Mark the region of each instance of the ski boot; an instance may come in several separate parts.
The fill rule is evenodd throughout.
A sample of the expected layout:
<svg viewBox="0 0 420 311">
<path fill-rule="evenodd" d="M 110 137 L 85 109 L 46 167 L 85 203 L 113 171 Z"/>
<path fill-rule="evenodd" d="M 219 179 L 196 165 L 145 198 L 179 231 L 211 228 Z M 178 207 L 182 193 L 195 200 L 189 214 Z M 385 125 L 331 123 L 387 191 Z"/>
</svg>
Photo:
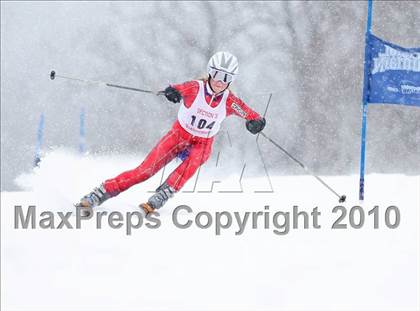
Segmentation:
<svg viewBox="0 0 420 311">
<path fill-rule="evenodd" d="M 75 208 L 80 208 L 81 216 L 85 218 L 90 217 L 93 212 L 92 208 L 100 205 L 112 196 L 108 193 L 107 193 L 102 183 L 99 187 L 95 188 L 94 189 L 93 191 L 81 198 L 79 203 L 75 204 Z"/>
<path fill-rule="evenodd" d="M 167 201 L 170 198 L 174 196 L 175 190 L 171 187 L 165 182 L 160 186 L 156 189 L 156 193 L 151 196 L 148 201 L 148 202 L 140 204 L 139 206 L 144 212 L 146 216 L 152 213 L 157 209 L 161 208 Z"/>
</svg>

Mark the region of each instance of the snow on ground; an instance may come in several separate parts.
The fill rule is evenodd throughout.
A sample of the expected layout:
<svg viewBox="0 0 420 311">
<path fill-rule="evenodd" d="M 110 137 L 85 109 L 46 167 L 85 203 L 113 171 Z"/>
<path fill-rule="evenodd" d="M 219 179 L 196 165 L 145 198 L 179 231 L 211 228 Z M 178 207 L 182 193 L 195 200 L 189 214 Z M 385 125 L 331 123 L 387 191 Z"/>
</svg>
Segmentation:
<svg viewBox="0 0 420 311">
<path fill-rule="evenodd" d="M 118 229 L 110 229 L 105 220 L 100 230 L 95 228 L 96 219 L 83 222 L 81 229 L 14 229 L 14 205 L 21 205 L 26 212 L 27 205 L 36 205 L 38 222 L 42 211 L 66 212 L 74 210 L 71 204 L 101 181 L 122 171 L 137 166 L 140 158 L 124 156 L 117 157 L 79 156 L 67 151 L 59 150 L 47 155 L 40 168 L 31 173 L 20 176 L 16 182 L 26 191 L 1 193 L 1 234 L 2 310 L 285 310 L 415 310 L 419 308 L 419 244 L 420 176 L 388 175 L 368 175 L 366 181 L 366 200 L 362 205 L 365 215 L 364 225 L 359 229 L 330 229 L 339 214 L 331 213 L 338 200 L 311 176 L 271 176 L 274 193 L 258 193 L 254 192 L 271 190 L 267 178 L 251 178 L 244 175 L 242 182 L 243 192 L 229 193 L 225 191 L 241 189 L 238 180 L 240 173 L 226 176 L 209 192 L 214 175 L 203 173 L 194 191 L 195 180 L 188 183 L 184 192 L 180 193 L 161 210 L 159 228 L 149 229 L 144 224 L 127 236 L 125 227 Z M 161 172 L 147 182 L 134 187 L 97 209 L 102 212 L 120 211 L 124 213 L 137 211 L 137 205 L 149 197 L 151 191 L 159 184 Z M 275 233 L 274 215 L 277 211 L 290 212 L 291 225 L 294 205 L 309 214 L 316 206 L 321 213 L 317 230 L 310 221 L 308 230 L 303 228 L 303 215 L 298 218 L 298 228 L 281 235 Z M 358 185 L 357 176 L 324 177 L 338 192 L 347 194 L 348 200 L 343 206 L 349 210 L 352 206 L 360 204 L 357 198 Z M 208 229 L 201 229 L 194 223 L 187 229 L 176 228 L 172 220 L 172 212 L 179 205 L 188 205 L 193 209 L 193 214 L 179 213 L 179 221 L 184 223 L 206 210 L 214 221 Z M 241 235 L 234 235 L 239 230 L 234 213 L 243 218 L 246 212 L 266 212 L 268 229 L 264 227 L 264 215 L 257 220 L 255 229 L 248 223 Z M 385 210 L 390 204 L 398 207 L 401 217 L 399 227 L 390 230 L 385 224 Z M 232 213 L 232 226 L 216 235 L 215 221 L 216 213 L 223 211 Z M 379 206 L 379 229 L 374 229 L 374 216 L 367 214 L 375 205 Z M 349 227 L 349 213 L 342 221 Z M 277 224 L 282 224 L 285 218 L 279 216 Z M 168 166 L 166 173 L 174 167 L 175 163 Z M 394 215 L 390 213 L 390 222 L 394 222 Z M 75 216 L 70 221 L 75 225 Z M 356 224 L 358 214 L 354 212 Z"/>
</svg>

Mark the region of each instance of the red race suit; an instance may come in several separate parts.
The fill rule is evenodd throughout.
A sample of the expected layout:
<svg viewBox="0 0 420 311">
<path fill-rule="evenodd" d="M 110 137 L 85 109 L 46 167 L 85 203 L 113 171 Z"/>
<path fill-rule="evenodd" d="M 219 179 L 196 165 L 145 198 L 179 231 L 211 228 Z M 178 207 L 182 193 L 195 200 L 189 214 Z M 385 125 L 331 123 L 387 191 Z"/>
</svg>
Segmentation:
<svg viewBox="0 0 420 311">
<path fill-rule="evenodd" d="M 178 153 L 188 149 L 188 155 L 184 161 L 168 176 L 166 183 L 176 191 L 179 191 L 189 179 L 193 176 L 200 166 L 208 160 L 211 154 L 214 136 L 208 137 L 204 137 L 192 134 L 189 128 L 192 125 L 204 130 L 210 128 L 215 123 L 204 117 L 211 117 L 219 115 L 219 119 L 232 115 L 236 115 L 247 120 L 254 120 L 262 117 L 246 105 L 241 99 L 237 97 L 228 89 L 221 93 L 215 95 L 206 80 L 195 80 L 171 86 L 181 93 L 184 107 L 180 107 L 180 111 L 177 119 L 168 133 L 163 136 L 139 166 L 131 170 L 122 173 L 114 178 L 106 180 L 104 183 L 105 190 L 110 194 L 114 196 L 136 184 L 143 182 L 155 174 L 168 163 L 176 157 Z M 185 116 L 187 112 L 195 107 L 195 112 L 202 114 L 197 117 L 192 114 Z M 191 116 L 191 124 L 182 123 L 186 119 Z M 202 108 L 204 102 L 208 109 Z M 180 118 L 181 110 L 183 110 L 183 117 Z M 197 108 L 198 101 L 202 106 Z M 224 104 L 225 108 L 218 106 Z M 220 111 L 224 113 L 220 117 Z"/>
</svg>

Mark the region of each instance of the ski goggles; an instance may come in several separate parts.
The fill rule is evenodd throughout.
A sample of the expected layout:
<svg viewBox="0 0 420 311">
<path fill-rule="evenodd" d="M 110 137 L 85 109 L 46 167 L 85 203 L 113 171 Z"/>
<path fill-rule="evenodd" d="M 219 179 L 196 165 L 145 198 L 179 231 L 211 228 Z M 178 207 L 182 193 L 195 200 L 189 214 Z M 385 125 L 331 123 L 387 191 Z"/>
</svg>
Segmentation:
<svg viewBox="0 0 420 311">
<path fill-rule="evenodd" d="M 234 75 L 233 75 L 229 73 L 212 68 L 211 68 L 209 72 L 210 77 L 214 80 L 216 81 L 220 81 L 224 83 L 231 83 L 234 79 Z"/>
</svg>

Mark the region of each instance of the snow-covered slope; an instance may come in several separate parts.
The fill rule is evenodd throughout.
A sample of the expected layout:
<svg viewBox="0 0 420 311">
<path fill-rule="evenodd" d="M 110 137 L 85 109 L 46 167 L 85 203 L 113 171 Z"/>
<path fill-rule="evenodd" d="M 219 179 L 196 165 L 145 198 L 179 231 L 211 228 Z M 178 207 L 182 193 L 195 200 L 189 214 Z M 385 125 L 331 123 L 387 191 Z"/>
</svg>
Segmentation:
<svg viewBox="0 0 420 311">
<path fill-rule="evenodd" d="M 420 176 L 368 175 L 366 181 L 366 200 L 362 205 L 365 212 L 364 225 L 359 229 L 350 228 L 349 213 L 351 207 L 360 204 L 357 199 L 357 176 L 324 177 L 326 181 L 349 198 L 344 205 L 348 212 L 342 223 L 347 224 L 348 229 L 330 229 L 340 214 L 331 212 L 338 200 L 311 176 L 271 176 L 274 193 L 255 192 L 271 190 L 267 178 L 250 178 L 245 174 L 242 181 L 243 192 L 225 192 L 240 190 L 239 173 L 214 175 L 214 168 L 203 171 L 194 191 L 194 181 L 189 182 L 182 193 L 177 194 L 161 211 L 159 229 L 149 229 L 144 225 L 127 236 L 125 228 L 111 229 L 104 220 L 101 230 L 95 228 L 95 219 L 82 223 L 82 229 L 14 229 L 14 205 L 22 205 L 24 212 L 28 205 L 36 205 L 38 220 L 42 211 L 65 212 L 72 211 L 72 203 L 104 179 L 137 165 L 141 157 L 80 157 L 69 152 L 56 151 L 45 158 L 40 169 L 19 177 L 17 182 L 25 192 L 3 192 L 1 196 L 2 254 L 2 310 L 245 310 L 414 310 L 419 308 L 419 236 Z M 138 203 L 145 200 L 159 183 L 159 174 L 144 184 L 135 186 L 97 209 L 104 212 L 120 211 L 124 213 L 136 211 Z M 204 211 L 211 215 L 213 222 L 207 229 L 201 229 L 194 223 L 187 229 L 176 228 L 171 213 L 180 205 L 189 205 L 193 214 L 179 213 L 179 221 L 185 223 Z M 303 215 L 298 218 L 298 229 L 293 228 L 292 214 L 294 205 L 310 214 L 318 206 L 320 229 L 315 229 L 309 216 L 309 229 L 304 229 Z M 234 212 L 241 218 L 248 212 L 266 212 L 267 223 L 263 215 L 257 219 L 255 230 L 251 225 L 252 213 L 242 234 L 234 235 L 238 228 Z M 385 225 L 385 210 L 390 204 L 398 207 L 401 217 L 399 226 L 392 230 Z M 286 234 L 276 234 L 275 212 L 290 212 L 290 231 Z M 216 235 L 215 214 L 224 210 L 232 215 L 232 226 Z M 374 215 L 367 214 L 375 205 L 379 206 L 379 228 L 374 230 Z M 209 191 L 213 180 L 223 180 L 214 184 L 213 193 Z M 279 226 L 285 219 L 282 213 L 277 219 Z M 394 222 L 394 214 L 390 213 L 390 221 Z M 359 215 L 354 212 L 356 224 Z M 75 225 L 75 216 L 69 219 Z M 164 171 L 169 172 L 175 163 Z"/>
</svg>

